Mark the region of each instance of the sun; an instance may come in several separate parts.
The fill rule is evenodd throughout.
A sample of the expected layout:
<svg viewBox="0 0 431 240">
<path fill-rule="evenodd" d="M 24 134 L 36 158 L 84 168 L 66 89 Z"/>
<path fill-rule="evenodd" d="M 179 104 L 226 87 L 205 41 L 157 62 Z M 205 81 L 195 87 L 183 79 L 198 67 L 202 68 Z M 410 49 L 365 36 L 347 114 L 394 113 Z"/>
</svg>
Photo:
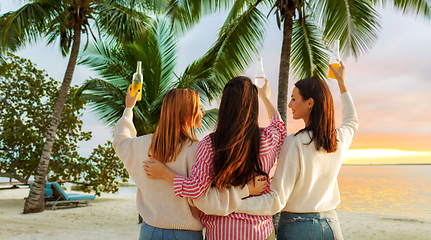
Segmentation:
<svg viewBox="0 0 431 240">
<path fill-rule="evenodd" d="M 353 149 L 348 151 L 343 164 L 431 164 L 431 151 L 411 151 L 396 149 Z"/>
</svg>

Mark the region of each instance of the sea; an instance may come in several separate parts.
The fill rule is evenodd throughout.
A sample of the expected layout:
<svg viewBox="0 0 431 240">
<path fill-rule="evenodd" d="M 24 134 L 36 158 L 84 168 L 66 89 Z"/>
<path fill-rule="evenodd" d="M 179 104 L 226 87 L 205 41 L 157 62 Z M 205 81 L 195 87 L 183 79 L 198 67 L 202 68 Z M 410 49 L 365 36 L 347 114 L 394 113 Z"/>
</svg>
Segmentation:
<svg viewBox="0 0 431 240">
<path fill-rule="evenodd" d="M 367 213 L 390 214 L 414 218 L 431 218 L 431 165 L 373 165 L 361 166 L 342 166 L 338 177 L 338 181 L 341 198 L 341 202 L 337 208 L 337 211 Z M 136 195 L 136 187 L 120 187 L 119 192 L 114 194 L 127 195 Z"/>
<path fill-rule="evenodd" d="M 341 202 L 336 210 L 340 211 L 388 214 L 392 214 L 409 217 L 431 218 L 431 165 L 381 165 L 377 166 L 342 166 L 338 177 L 338 181 L 341 198 Z"/>
<path fill-rule="evenodd" d="M 431 165 L 371 165 L 367 166 L 359 165 L 357 166 L 342 166 L 338 178 L 338 182 L 341 198 L 341 202 L 337 208 L 338 211 L 349 212 L 390 214 L 412 218 L 431 218 Z M 134 196 L 137 190 L 136 186 L 130 186 L 126 187 L 120 187 L 116 194 Z M 1 182 L 6 182 L 7 180 L 0 178 Z M 71 186 L 67 186 L 69 191 Z"/>
</svg>

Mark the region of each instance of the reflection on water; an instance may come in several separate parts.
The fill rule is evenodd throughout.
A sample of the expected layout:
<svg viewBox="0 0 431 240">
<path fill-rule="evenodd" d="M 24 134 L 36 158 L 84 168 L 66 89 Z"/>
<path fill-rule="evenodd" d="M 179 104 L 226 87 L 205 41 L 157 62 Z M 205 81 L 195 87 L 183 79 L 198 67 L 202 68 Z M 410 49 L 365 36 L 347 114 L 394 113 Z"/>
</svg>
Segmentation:
<svg viewBox="0 0 431 240">
<path fill-rule="evenodd" d="M 341 196 L 341 203 L 336 210 L 351 212 L 364 212 L 403 215 L 409 217 L 414 217 L 431 218 L 431 165 L 395 165 L 387 166 L 343 166 L 340 171 L 338 178 L 338 182 Z M 135 196 L 137 187 L 120 187 L 116 194 Z"/>
<path fill-rule="evenodd" d="M 356 212 L 387 213 L 414 217 L 431 218 L 431 166 L 427 165 L 395 165 L 391 166 L 343 166 L 338 176 L 338 180 L 341 197 L 341 202 L 337 209 L 341 211 Z"/>
</svg>

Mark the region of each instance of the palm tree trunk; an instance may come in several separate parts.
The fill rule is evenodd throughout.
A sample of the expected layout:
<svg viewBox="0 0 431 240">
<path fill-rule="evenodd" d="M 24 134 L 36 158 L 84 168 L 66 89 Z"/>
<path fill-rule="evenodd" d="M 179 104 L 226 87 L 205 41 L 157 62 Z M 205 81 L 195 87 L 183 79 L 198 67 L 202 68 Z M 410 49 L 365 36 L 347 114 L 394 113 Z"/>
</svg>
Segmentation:
<svg viewBox="0 0 431 240">
<path fill-rule="evenodd" d="M 79 23 L 74 28 L 73 44 L 72 46 L 71 53 L 66 71 L 63 80 L 59 95 L 57 99 L 49 128 L 47 134 L 43 150 L 33 186 L 26 200 L 23 213 L 35 213 L 44 211 L 45 200 L 44 196 L 45 180 L 47 173 L 53 144 L 54 144 L 56 132 L 61 116 L 61 115 L 72 79 L 79 52 L 81 34 Z"/>
<path fill-rule="evenodd" d="M 286 9 L 284 18 L 283 27 L 283 39 L 281 53 L 279 73 L 278 98 L 277 107 L 282 119 L 287 127 L 287 116 L 288 94 L 289 73 L 290 65 L 290 58 L 291 46 L 292 34 L 293 20 L 293 16 L 295 9 L 294 7 L 290 7 Z"/>
</svg>

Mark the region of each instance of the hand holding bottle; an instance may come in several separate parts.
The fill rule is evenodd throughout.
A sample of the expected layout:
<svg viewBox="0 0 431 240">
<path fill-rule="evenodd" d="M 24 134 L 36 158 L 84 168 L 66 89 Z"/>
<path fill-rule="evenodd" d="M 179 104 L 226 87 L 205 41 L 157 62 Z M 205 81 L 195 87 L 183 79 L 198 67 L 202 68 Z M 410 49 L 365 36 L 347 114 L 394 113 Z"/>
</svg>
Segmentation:
<svg viewBox="0 0 431 240">
<path fill-rule="evenodd" d="M 341 93 L 343 93 L 347 91 L 346 89 L 344 79 L 345 81 L 345 67 L 342 61 L 340 61 L 340 67 L 337 69 L 335 69 L 330 63 L 329 66 L 330 70 L 333 72 L 334 77 L 337 81 L 339 86 L 340 92 Z"/>
<path fill-rule="evenodd" d="M 331 55 L 329 64 L 335 69 L 338 69 L 340 66 L 339 59 L 340 61 L 339 46 L 339 40 L 336 40 Z M 329 68 L 328 73 L 328 78 L 335 79 L 334 73 L 331 69 L 333 68 Z"/>
<path fill-rule="evenodd" d="M 265 97 L 269 99 L 271 95 L 271 92 L 269 84 L 267 79 L 264 79 L 264 83 L 262 87 L 257 86 L 259 96 L 262 98 L 266 98 Z"/>
<path fill-rule="evenodd" d="M 136 102 L 137 101 L 141 94 L 140 90 L 138 90 L 136 94 L 133 97 L 131 93 L 133 83 L 127 89 L 127 93 L 125 102 L 126 108 L 133 108 L 135 106 Z"/>
</svg>

